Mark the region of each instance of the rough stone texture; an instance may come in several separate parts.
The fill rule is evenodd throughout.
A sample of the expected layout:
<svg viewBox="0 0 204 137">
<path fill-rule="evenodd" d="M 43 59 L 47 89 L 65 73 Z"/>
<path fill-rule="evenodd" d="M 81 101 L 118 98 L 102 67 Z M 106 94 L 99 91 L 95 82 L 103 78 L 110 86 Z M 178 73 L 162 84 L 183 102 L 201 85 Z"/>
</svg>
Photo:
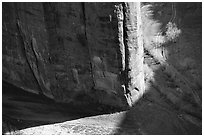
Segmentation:
<svg viewBox="0 0 204 137">
<path fill-rule="evenodd" d="M 33 89 L 37 92 L 41 92 L 42 81 L 45 81 L 40 78 L 42 75 L 46 75 L 45 72 L 41 71 L 44 67 L 42 63 L 46 59 L 45 42 L 40 39 L 46 39 L 46 35 L 43 23 L 40 23 L 43 21 L 41 4 L 23 3 L 25 4 L 17 3 L 4 3 L 3 10 L 3 43 L 4 47 L 2 53 L 3 51 L 3 80 L 7 80 L 12 82 L 18 85 L 23 87 L 27 87 Z M 41 52 L 37 53 L 36 49 Z M 31 14 L 30 10 L 34 11 Z M 33 10 L 37 8 L 39 10 Z M 44 76 L 43 79 L 47 79 Z M 35 56 L 38 54 L 40 56 Z"/>
<path fill-rule="evenodd" d="M 143 22 L 141 20 L 140 3 L 133 3 L 129 2 L 131 3 L 125 3 L 124 6 L 124 32 L 125 38 L 124 42 L 125 46 L 125 50 L 126 74 L 127 77 L 126 82 L 126 89 L 130 94 L 130 98 L 131 102 L 130 106 L 135 104 L 143 94 L 144 92 L 144 84 L 145 86 L 144 79 L 144 71 L 143 67 L 144 53 L 143 43 L 141 23 Z"/>
<path fill-rule="evenodd" d="M 75 98 L 79 94 L 86 94 L 94 89 L 94 95 L 96 98 L 101 98 L 97 93 L 97 91 L 105 95 L 105 99 L 101 100 L 107 104 L 110 104 L 109 100 L 113 102 L 121 96 L 120 89 L 120 82 L 118 78 L 119 71 L 118 67 L 117 38 L 117 23 L 114 11 L 114 3 L 3 3 L 3 80 L 7 81 L 30 91 L 37 93 L 42 93 L 47 96 L 61 102 L 69 102 L 71 98 Z M 118 105 L 117 100 L 114 105 Z M 107 99 L 112 95 L 111 99 Z"/>
<path fill-rule="evenodd" d="M 105 104 L 118 105 L 124 104 L 122 99 L 124 86 L 122 86 L 124 82 L 120 72 L 124 70 L 125 63 L 124 63 L 123 45 L 118 44 L 124 41 L 123 36 L 119 36 L 119 33 L 123 34 L 121 26 L 123 17 L 119 18 L 122 5 L 117 12 L 113 12 L 120 3 L 3 3 L 2 6 L 2 64 L 3 80 L 11 83 L 28 91 L 36 93 L 42 93 L 49 97 L 61 102 L 68 102 L 75 98 L 80 94 L 87 94 Z M 175 3 L 173 8 L 171 3 L 154 3 L 154 17 L 162 23 L 164 28 L 168 21 L 174 21 L 182 31 L 182 34 L 176 42 L 166 46 L 163 52 L 166 57 L 169 64 L 171 64 L 190 81 L 194 84 L 194 87 L 198 92 L 201 98 L 202 84 L 202 70 L 202 52 L 201 48 L 202 26 L 201 19 L 202 3 Z"/>
</svg>

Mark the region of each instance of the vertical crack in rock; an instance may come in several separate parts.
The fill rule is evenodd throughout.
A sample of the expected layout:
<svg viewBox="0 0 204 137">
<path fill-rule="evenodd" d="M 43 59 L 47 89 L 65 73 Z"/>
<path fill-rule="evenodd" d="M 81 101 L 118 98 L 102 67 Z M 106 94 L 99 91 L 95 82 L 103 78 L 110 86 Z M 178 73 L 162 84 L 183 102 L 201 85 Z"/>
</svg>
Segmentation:
<svg viewBox="0 0 204 137">
<path fill-rule="evenodd" d="M 120 74 L 121 72 L 120 76 L 121 78 L 119 79 L 123 80 L 120 82 L 124 83 L 124 79 L 125 63 L 125 53 L 124 38 L 124 33 L 123 35 L 124 31 L 123 26 L 124 26 L 123 22 L 124 18 L 123 12 L 123 8 L 122 4 L 118 4 L 117 6 L 116 4 L 116 13 L 118 25 L 118 34 L 119 50 L 119 60 Z"/>
<path fill-rule="evenodd" d="M 115 11 L 117 19 L 117 24 L 118 44 L 119 47 L 117 48 L 118 54 L 119 70 L 120 72 L 119 77 L 121 84 L 122 89 L 124 97 L 126 98 L 126 102 L 131 106 L 131 99 L 129 95 L 131 95 L 127 93 L 126 86 L 127 78 L 125 70 L 126 70 L 126 55 L 125 57 L 126 53 L 126 49 L 124 43 L 124 37 L 125 39 L 124 34 L 125 36 L 124 32 L 125 28 L 124 30 L 124 12 L 123 5 L 121 3 L 117 5 L 115 5 L 116 10 Z"/>
<path fill-rule="evenodd" d="M 95 86 L 94 77 L 93 70 L 92 55 L 91 49 L 88 41 L 87 32 L 87 27 L 86 12 L 86 6 L 85 2 L 80 3 L 82 4 L 82 11 L 83 15 L 84 29 L 84 33 L 86 41 L 86 46 L 88 49 L 89 58 L 90 62 L 90 71 L 93 83 L 93 88 Z"/>
<path fill-rule="evenodd" d="M 124 35 L 125 55 L 125 66 L 126 84 L 125 82 L 127 100 L 129 105 L 131 106 L 143 95 L 144 89 L 144 81 L 143 62 L 144 58 L 143 57 L 143 43 L 141 27 L 140 3 L 130 3 L 126 2 L 128 3 L 123 3 L 124 19 Z"/>
<path fill-rule="evenodd" d="M 69 75 L 71 66 L 72 65 L 72 61 L 68 57 L 66 61 L 62 61 L 61 57 L 63 57 L 64 49 L 65 49 L 64 44 L 63 38 L 60 36 L 59 31 L 60 33 L 59 28 L 60 24 L 58 20 L 59 20 L 58 13 L 57 5 L 53 3 L 45 2 L 46 3 L 42 3 L 42 5 L 44 13 L 44 19 L 45 25 L 48 41 L 48 45 L 49 57 L 48 62 L 50 66 L 55 66 L 64 64 L 65 66 L 65 70 L 67 74 L 68 75 Z M 53 95 L 57 101 L 62 100 L 63 100 L 63 94 L 60 85 L 61 82 L 58 80 L 56 75 L 57 75 L 56 71 L 53 69 L 49 69 L 48 73 L 49 73 L 48 79 L 50 80 L 51 84 L 51 90 Z M 68 60 L 69 63 L 65 62 Z M 58 53 L 60 52 L 61 54 Z"/>
</svg>

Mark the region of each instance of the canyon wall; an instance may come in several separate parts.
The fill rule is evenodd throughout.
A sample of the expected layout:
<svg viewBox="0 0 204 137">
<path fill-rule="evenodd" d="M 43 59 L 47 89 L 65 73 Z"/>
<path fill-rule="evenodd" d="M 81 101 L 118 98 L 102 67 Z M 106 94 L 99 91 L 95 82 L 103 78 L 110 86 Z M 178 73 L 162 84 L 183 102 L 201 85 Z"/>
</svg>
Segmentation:
<svg viewBox="0 0 204 137">
<path fill-rule="evenodd" d="M 115 11 L 117 3 L 3 3 L 2 6 L 2 66 L 3 80 L 22 88 L 30 92 L 41 94 L 60 102 L 69 102 L 78 99 L 80 100 L 82 96 L 87 95 L 100 102 L 114 106 L 122 106 L 126 105 L 126 100 L 124 97 L 124 90 L 121 82 L 122 55 L 120 49 L 120 43 L 119 32 L 120 34 L 119 20 Z M 200 18 L 201 4 L 188 4 L 176 3 L 173 9 L 171 3 L 159 3 L 154 10 L 155 14 L 155 18 L 165 25 L 173 19 L 182 31 L 182 34 L 178 41 L 166 47 L 164 51 L 166 54 L 169 63 L 174 65 L 177 69 L 191 81 L 197 84 L 196 89 L 201 90 L 201 77 L 202 72 L 201 45 L 201 22 Z"/>
<path fill-rule="evenodd" d="M 116 103 L 115 105 L 123 104 L 118 96 L 122 95 L 118 78 L 119 71 L 118 67 L 117 34 L 117 22 L 116 15 L 114 12 L 114 3 L 3 3 L 3 79 L 28 91 L 36 93 L 41 93 L 60 102 L 69 102 L 80 94 L 93 94 L 94 98 L 100 102 Z M 110 102 L 106 100 L 109 98 Z"/>
</svg>

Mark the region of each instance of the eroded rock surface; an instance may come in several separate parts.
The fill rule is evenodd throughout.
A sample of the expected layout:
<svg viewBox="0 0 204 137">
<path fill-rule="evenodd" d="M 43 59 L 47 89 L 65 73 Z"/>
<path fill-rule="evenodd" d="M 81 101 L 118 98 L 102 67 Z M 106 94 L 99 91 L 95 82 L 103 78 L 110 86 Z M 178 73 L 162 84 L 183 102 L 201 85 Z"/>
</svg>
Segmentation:
<svg viewBox="0 0 204 137">
<path fill-rule="evenodd" d="M 3 3 L 3 80 L 7 81 L 22 88 L 35 93 L 41 93 L 48 97 L 60 102 L 69 102 L 75 98 L 78 94 L 91 94 L 92 88 L 96 93 L 98 89 L 106 95 L 107 101 L 103 99 L 102 100 L 105 104 L 110 104 L 109 100 L 120 99 L 121 93 L 119 86 L 121 82 L 117 79 L 119 72 L 118 68 L 117 45 L 117 29 L 116 19 L 114 11 L 114 3 Z M 109 94 L 114 97 L 108 100 Z M 98 59 L 102 62 L 97 64 L 97 60 Z M 117 100 L 116 102 L 112 105 L 117 105 Z M 99 96 L 95 98 L 100 98 Z"/>
<path fill-rule="evenodd" d="M 120 15 L 121 7 L 115 13 L 117 3 L 3 3 L 2 10 L 3 14 L 2 19 L 2 64 L 3 80 L 18 86 L 30 92 L 42 94 L 59 102 L 70 102 L 78 98 L 82 100 L 81 97 L 87 95 L 102 103 L 117 106 L 122 106 L 126 104 L 124 97 L 123 79 L 120 72 L 124 67 L 123 45 L 119 45 L 119 41 L 124 41 L 123 31 L 121 26 L 123 25 L 123 17 Z M 162 23 L 162 29 L 165 29 L 167 22 L 175 22 L 181 31 L 180 37 L 175 41 L 168 44 L 163 47 L 162 53 L 169 65 L 170 64 L 183 76 L 191 83 L 190 88 L 197 92 L 200 98 L 202 97 L 202 82 L 201 77 L 202 71 L 201 45 L 202 29 L 201 13 L 202 5 L 199 3 L 153 3 L 154 18 Z M 188 88 L 182 88 L 170 84 L 164 86 L 163 92 L 167 87 L 171 88 L 170 91 L 176 91 L 184 93 L 190 93 Z M 159 83 L 163 79 L 158 75 L 163 72 L 160 66 L 160 70 L 155 70 L 152 76 Z M 151 22 L 145 26 L 145 30 L 151 37 Z M 176 102 L 176 98 L 182 97 L 176 97 L 170 92 L 166 92 L 171 99 Z M 147 58 L 143 61 L 151 66 L 152 61 Z"/>
</svg>

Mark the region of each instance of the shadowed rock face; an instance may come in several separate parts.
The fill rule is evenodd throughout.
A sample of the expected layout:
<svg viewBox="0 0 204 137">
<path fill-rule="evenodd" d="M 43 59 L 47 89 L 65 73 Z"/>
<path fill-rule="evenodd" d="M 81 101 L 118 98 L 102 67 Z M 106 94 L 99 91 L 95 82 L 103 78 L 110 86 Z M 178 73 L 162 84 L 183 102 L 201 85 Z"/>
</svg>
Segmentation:
<svg viewBox="0 0 204 137">
<path fill-rule="evenodd" d="M 113 94 L 112 100 L 118 96 L 120 82 L 117 79 L 119 72 L 118 66 L 117 43 L 117 23 L 116 16 L 114 12 L 114 3 L 3 3 L 3 80 L 7 81 L 34 93 L 42 93 L 46 96 L 62 102 L 69 102 L 71 98 L 75 98 L 79 94 L 85 94 L 93 90 L 90 89 L 100 90 L 106 96 L 111 96 L 107 94 Z"/>
</svg>

